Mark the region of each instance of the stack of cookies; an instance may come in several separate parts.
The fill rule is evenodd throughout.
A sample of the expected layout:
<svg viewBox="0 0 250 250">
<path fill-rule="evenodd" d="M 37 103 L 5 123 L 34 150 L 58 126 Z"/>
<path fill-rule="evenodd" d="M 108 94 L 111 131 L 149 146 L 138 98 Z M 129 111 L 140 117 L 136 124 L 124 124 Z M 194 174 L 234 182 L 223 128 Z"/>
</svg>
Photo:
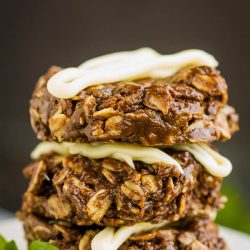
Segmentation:
<svg viewBox="0 0 250 250">
<path fill-rule="evenodd" d="M 199 50 L 190 50 L 171 55 L 161 55 L 148 47 L 134 51 L 115 53 L 92 59 L 75 68 L 63 69 L 53 66 L 39 79 L 30 102 L 31 124 L 41 142 L 31 154 L 33 160 L 24 170 L 25 177 L 29 179 L 29 186 L 24 195 L 22 207 L 17 216 L 23 221 L 26 238 L 30 242 L 37 239 L 49 242 L 63 250 L 119 250 L 186 249 L 190 250 L 203 249 L 227 249 L 226 243 L 219 235 L 218 227 L 214 222 L 217 212 L 223 207 L 226 200 L 220 193 L 222 181 L 231 171 L 232 167 L 230 161 L 218 153 L 210 143 L 214 141 L 224 141 L 230 139 L 232 134 L 238 130 L 238 117 L 233 108 L 227 105 L 228 96 L 226 83 L 219 71 L 215 69 L 218 63 L 211 55 Z"/>
</svg>

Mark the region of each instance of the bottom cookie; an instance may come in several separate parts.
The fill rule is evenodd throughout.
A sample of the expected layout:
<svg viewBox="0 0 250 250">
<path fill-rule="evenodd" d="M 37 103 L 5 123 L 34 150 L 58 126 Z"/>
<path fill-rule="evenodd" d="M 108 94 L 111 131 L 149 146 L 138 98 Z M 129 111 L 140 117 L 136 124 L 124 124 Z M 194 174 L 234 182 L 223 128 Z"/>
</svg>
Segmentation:
<svg viewBox="0 0 250 250">
<path fill-rule="evenodd" d="M 224 250 L 228 248 L 224 240 L 219 237 L 219 231 L 218 226 L 207 218 L 195 218 L 189 221 L 183 220 L 173 223 L 167 224 L 160 228 L 133 234 L 124 241 L 124 234 L 128 235 L 127 227 L 114 229 L 110 227 L 104 231 L 116 230 L 114 235 L 121 239 L 123 237 L 123 243 L 119 245 L 119 244 L 113 242 L 109 242 L 112 237 L 108 237 L 108 236 L 96 238 L 106 228 L 98 226 L 84 227 L 74 226 L 62 220 L 55 221 L 49 221 L 32 214 L 19 213 L 18 217 L 23 221 L 26 238 L 29 242 L 39 239 L 39 240 L 48 241 L 62 250 L 93 250 L 93 242 L 99 241 L 99 249 L 140 250 L 161 250 L 165 249 L 170 250 L 206 250 L 210 249 L 217 250 Z M 120 230 L 120 236 L 118 237 L 117 230 Z M 118 248 L 113 245 L 119 246 Z"/>
</svg>

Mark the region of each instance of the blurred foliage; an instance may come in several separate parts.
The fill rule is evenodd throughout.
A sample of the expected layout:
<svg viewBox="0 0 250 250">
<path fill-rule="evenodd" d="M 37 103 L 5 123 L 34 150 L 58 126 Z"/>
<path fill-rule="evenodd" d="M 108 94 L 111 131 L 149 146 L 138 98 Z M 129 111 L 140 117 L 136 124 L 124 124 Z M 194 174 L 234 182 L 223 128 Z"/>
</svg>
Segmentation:
<svg viewBox="0 0 250 250">
<path fill-rule="evenodd" d="M 225 183 L 222 188 L 222 194 L 227 196 L 228 198 L 228 202 L 226 203 L 225 208 L 218 213 L 216 221 L 220 224 L 229 227 L 245 232 L 249 234 L 250 234 L 250 211 L 249 204 L 245 199 L 246 195 L 244 195 L 242 191 L 237 185 L 233 185 L 227 184 Z"/>
</svg>

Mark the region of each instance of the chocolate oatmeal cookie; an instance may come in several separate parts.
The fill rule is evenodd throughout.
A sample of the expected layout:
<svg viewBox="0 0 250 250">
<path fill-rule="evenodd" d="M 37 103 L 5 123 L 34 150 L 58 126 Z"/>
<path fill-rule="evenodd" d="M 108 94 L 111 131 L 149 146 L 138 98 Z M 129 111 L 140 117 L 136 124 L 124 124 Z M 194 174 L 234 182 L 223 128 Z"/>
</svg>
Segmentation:
<svg viewBox="0 0 250 250">
<path fill-rule="evenodd" d="M 33 162 L 24 169 L 24 174 L 30 181 L 28 189 L 24 195 L 22 210 L 27 213 L 33 213 L 51 219 L 58 219 L 79 225 L 90 225 L 95 224 L 105 226 L 114 226 L 131 225 L 140 222 L 151 222 L 156 223 L 166 219 L 170 221 L 176 221 L 184 217 L 192 217 L 198 215 L 208 215 L 212 217 L 223 205 L 225 198 L 220 196 L 220 190 L 222 179 L 209 174 L 201 164 L 197 162 L 189 152 L 165 149 L 167 153 L 179 162 L 184 170 L 183 174 L 174 166 L 161 163 L 151 164 L 135 161 L 135 170 L 123 162 L 109 158 L 94 160 L 78 155 L 64 156 L 55 154 L 43 157 Z"/>
<path fill-rule="evenodd" d="M 233 108 L 227 105 L 227 86 L 219 71 L 206 66 L 195 67 L 183 69 L 167 79 L 146 79 L 134 81 L 125 81 L 112 84 L 98 85 L 85 89 L 71 99 L 60 99 L 53 96 L 47 91 L 47 83 L 51 76 L 61 70 L 55 66 L 50 68 L 46 74 L 39 79 L 30 103 L 31 124 L 39 139 L 46 140 L 80 142 L 110 141 L 127 142 L 145 145 L 169 145 L 187 143 L 209 142 L 217 140 L 227 141 L 234 132 L 238 130 L 238 117 Z"/>
<path fill-rule="evenodd" d="M 228 248 L 225 242 L 219 235 L 219 230 L 216 224 L 205 218 L 196 218 L 190 221 L 182 220 L 177 223 L 172 223 L 162 228 L 131 235 L 119 248 L 119 250 L 164 250 L 162 249 L 177 250 L 227 250 Z M 91 250 L 91 242 L 95 235 L 103 229 L 102 227 L 79 227 L 60 220 L 49 221 L 33 214 L 26 214 L 20 213 L 19 217 L 24 223 L 25 236 L 29 242 L 39 239 L 39 240 L 48 241 L 63 250 Z"/>
</svg>

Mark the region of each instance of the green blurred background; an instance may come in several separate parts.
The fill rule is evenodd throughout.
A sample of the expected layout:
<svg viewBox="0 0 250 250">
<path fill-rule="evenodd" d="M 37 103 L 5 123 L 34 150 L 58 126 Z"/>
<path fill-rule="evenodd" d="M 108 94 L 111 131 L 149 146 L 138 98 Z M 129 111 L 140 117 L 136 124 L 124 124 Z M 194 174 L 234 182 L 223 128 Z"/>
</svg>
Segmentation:
<svg viewBox="0 0 250 250">
<path fill-rule="evenodd" d="M 225 206 L 225 208 L 221 210 L 218 214 L 216 219 L 219 224 L 239 230 L 247 233 L 250 234 L 250 213 L 248 201 L 244 198 L 244 193 L 242 189 L 241 185 L 233 184 L 229 182 L 231 181 L 225 181 L 225 182 L 222 188 L 222 194 L 228 197 L 228 201 Z"/>
</svg>

